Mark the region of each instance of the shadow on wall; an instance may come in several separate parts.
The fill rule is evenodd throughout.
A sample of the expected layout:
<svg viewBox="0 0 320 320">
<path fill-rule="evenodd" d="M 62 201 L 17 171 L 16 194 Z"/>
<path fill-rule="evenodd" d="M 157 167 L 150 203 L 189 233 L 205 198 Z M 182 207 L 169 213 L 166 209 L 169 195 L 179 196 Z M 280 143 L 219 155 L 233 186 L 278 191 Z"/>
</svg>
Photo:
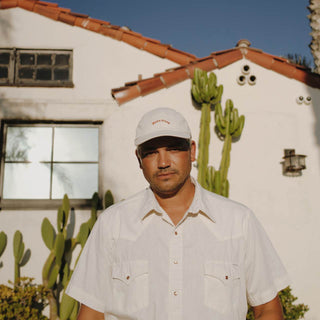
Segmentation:
<svg viewBox="0 0 320 320">
<path fill-rule="evenodd" d="M 313 128 L 316 140 L 318 146 L 320 146 L 320 94 L 315 95 L 315 90 L 320 90 L 320 89 L 310 89 L 308 93 L 312 100 L 311 107 L 312 105 L 313 112 L 315 119 L 314 128 Z M 309 83 L 313 83 L 315 82 L 314 78 L 315 74 L 307 74 L 306 77 L 306 82 Z M 320 79 L 320 75 L 316 75 L 319 79 L 317 82 L 320 83 Z M 310 88 L 309 86 L 306 88 Z"/>
<path fill-rule="evenodd" d="M 0 92 L 0 120 L 20 120 L 24 121 L 33 119 L 34 120 L 42 120 L 45 116 L 46 104 L 37 103 L 36 100 L 27 99 L 11 98 L 7 98 L 4 92 Z M 5 90 L 6 87 L 2 87 L 2 90 Z"/>
<path fill-rule="evenodd" d="M 3 41 L 9 41 L 10 39 L 10 30 L 11 30 L 13 26 L 11 20 L 11 14 L 7 12 L 5 16 L 0 16 L 0 37 L 2 40 Z"/>
</svg>

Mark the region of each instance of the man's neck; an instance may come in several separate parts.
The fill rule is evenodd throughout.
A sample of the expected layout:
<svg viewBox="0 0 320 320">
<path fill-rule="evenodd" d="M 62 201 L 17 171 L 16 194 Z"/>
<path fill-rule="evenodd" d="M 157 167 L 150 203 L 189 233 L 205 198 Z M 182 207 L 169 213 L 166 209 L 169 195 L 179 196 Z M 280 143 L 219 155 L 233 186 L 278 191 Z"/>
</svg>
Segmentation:
<svg viewBox="0 0 320 320">
<path fill-rule="evenodd" d="M 190 206 L 193 200 L 195 192 L 195 186 L 192 182 L 190 177 L 189 177 L 179 191 L 172 196 L 167 196 L 163 197 L 160 195 L 154 192 L 154 194 L 159 204 L 166 212 L 172 221 L 174 225 L 177 225 L 184 215 L 187 210 Z"/>
</svg>

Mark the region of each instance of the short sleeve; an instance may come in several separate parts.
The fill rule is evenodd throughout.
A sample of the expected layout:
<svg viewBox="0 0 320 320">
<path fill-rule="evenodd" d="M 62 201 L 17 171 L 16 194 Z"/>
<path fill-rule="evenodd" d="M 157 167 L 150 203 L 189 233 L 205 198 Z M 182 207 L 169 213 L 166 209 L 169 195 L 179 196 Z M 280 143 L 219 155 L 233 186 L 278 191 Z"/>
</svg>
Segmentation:
<svg viewBox="0 0 320 320">
<path fill-rule="evenodd" d="M 277 253 L 263 228 L 252 212 L 250 212 L 245 223 L 245 244 L 246 252 L 245 256 L 246 278 L 247 295 L 249 304 L 253 306 L 261 305 L 270 301 L 276 296 L 278 292 L 288 286 L 290 282 L 286 271 Z"/>
<path fill-rule="evenodd" d="M 111 244 L 106 235 L 107 231 L 100 216 L 98 220 L 95 224 L 82 252 L 66 291 L 67 294 L 77 300 L 81 303 L 99 312 L 103 313 L 112 302 L 111 285 Z"/>
</svg>

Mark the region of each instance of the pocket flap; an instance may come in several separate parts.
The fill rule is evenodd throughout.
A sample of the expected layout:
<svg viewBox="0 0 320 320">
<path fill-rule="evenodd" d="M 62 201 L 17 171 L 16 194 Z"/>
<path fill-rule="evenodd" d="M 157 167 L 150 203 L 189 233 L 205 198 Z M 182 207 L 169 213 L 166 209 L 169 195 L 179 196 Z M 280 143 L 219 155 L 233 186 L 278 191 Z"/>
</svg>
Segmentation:
<svg viewBox="0 0 320 320">
<path fill-rule="evenodd" d="M 206 262 L 204 266 L 205 271 L 205 275 L 220 279 L 220 280 L 224 281 L 229 279 L 231 276 L 230 268 L 227 268 L 225 264 L 225 263 L 213 261 L 208 261 L 210 262 Z"/>
<path fill-rule="evenodd" d="M 133 261 L 123 262 L 119 264 L 114 264 L 112 270 L 112 278 L 114 279 L 118 279 L 128 284 L 131 281 L 135 278 L 144 274 L 148 274 L 148 261 L 138 260 L 137 261 Z"/>
</svg>

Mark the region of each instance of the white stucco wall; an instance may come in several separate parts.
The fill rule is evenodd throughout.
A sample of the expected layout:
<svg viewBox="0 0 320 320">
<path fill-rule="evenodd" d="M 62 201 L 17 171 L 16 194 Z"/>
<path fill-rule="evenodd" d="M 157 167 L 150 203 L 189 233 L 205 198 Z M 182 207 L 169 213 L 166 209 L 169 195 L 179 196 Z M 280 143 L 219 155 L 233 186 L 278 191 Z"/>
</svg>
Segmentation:
<svg viewBox="0 0 320 320">
<path fill-rule="evenodd" d="M 286 267 L 292 280 L 293 294 L 299 297 L 298 301 L 309 305 L 310 309 L 305 319 L 319 319 L 320 309 L 318 303 L 320 284 L 320 251 L 319 247 L 320 237 L 318 230 L 320 225 L 320 206 L 318 198 L 320 187 L 320 169 L 319 145 L 314 131 L 319 132 L 319 119 L 314 118 L 319 105 L 320 91 L 309 87 L 295 80 L 289 79 L 245 60 L 241 60 L 221 70 L 217 70 L 218 82 L 224 84 L 223 105 L 227 98 L 231 98 L 241 114 L 245 114 L 246 122 L 241 139 L 232 145 L 231 164 L 229 173 L 230 187 L 230 198 L 243 203 L 252 208 L 264 226 Z M 119 200 L 147 185 L 139 170 L 134 154 L 133 138 L 136 123 L 144 112 L 155 107 L 172 107 L 184 114 L 192 129 L 196 142 L 198 141 L 200 112 L 192 106 L 189 93 L 191 82 L 187 81 L 173 87 L 133 101 L 122 106 L 108 119 L 106 142 L 106 152 L 110 161 L 106 164 L 105 179 L 109 181 Z M 284 149 L 294 148 L 297 154 L 307 155 L 306 162 L 307 168 L 301 177 L 293 178 L 283 176 L 281 162 L 284 155 Z M 218 168 L 222 149 L 222 144 L 213 131 L 213 121 L 212 119 L 211 147 L 210 162 Z M 245 64 L 249 64 L 253 73 L 257 78 L 256 85 L 238 85 L 236 79 L 241 73 L 241 67 Z M 297 104 L 296 99 L 299 95 L 312 97 L 313 104 Z M 117 129 L 119 123 L 125 124 L 126 131 Z M 194 167 L 193 176 L 197 174 Z"/>
<path fill-rule="evenodd" d="M 320 287 L 320 235 L 318 231 L 320 222 L 318 193 L 320 189 L 320 116 L 319 112 L 320 90 L 311 88 L 247 61 L 242 60 L 216 72 L 219 83 L 224 84 L 223 105 L 227 98 L 231 98 L 241 114 L 247 117 L 241 140 L 232 145 L 230 174 L 230 197 L 251 207 L 263 224 L 287 268 L 292 280 L 293 294 L 299 297 L 299 301 L 311 306 L 305 318 L 311 320 L 319 319 L 320 309 L 318 302 Z M 55 88 L 20 88 L 0 87 L 1 107 L 0 116 L 5 119 L 21 117 L 32 119 L 71 120 L 103 120 L 100 143 L 101 157 L 102 192 L 110 187 L 118 201 L 146 186 L 134 155 L 133 139 L 136 125 L 142 114 L 154 107 L 172 107 L 184 114 L 189 123 L 196 141 L 198 140 L 200 112 L 193 107 L 190 96 L 190 80 L 117 107 L 110 95 L 110 90 L 136 78 L 139 73 L 146 77 L 174 66 L 172 62 L 159 58 L 120 42 L 77 28 L 66 25 L 20 9 L 0 10 L 0 21 L 7 20 L 9 26 L 8 37 L 0 37 L 0 47 L 43 48 L 74 49 L 74 89 Z M 32 249 L 32 259 L 22 270 L 23 275 L 33 276 L 40 282 L 42 265 L 48 253 L 40 238 L 40 227 L 43 217 L 47 216 L 54 222 L 56 218 L 55 211 L 18 211 L 1 210 L 0 215 L 0 230 L 5 230 L 9 239 L 7 250 L 0 259 L 5 265 L 0 271 L 0 282 L 4 283 L 8 279 L 13 277 L 12 236 L 16 229 L 22 230 L 27 247 Z M 293 148 L 297 153 L 306 155 L 307 168 L 300 178 L 283 177 L 281 163 L 284 149 Z M 219 166 L 222 144 L 213 131 L 212 122 L 210 163 Z M 241 73 L 241 66 L 249 64 L 252 74 L 257 77 L 256 85 L 238 85 L 236 79 Z M 298 105 L 295 100 L 299 95 L 312 97 L 312 105 Z M 87 212 L 76 211 L 79 224 L 87 218 Z M 196 168 L 192 172 L 196 178 Z"/>
<path fill-rule="evenodd" d="M 111 96 L 111 88 L 122 86 L 125 82 L 137 79 L 140 73 L 144 78 L 150 77 L 156 72 L 177 66 L 177 64 L 133 47 L 125 43 L 76 27 L 52 20 L 37 14 L 19 8 L 0 10 L 0 48 L 49 49 L 73 49 L 73 76 L 74 88 L 0 87 L 0 119 L 6 120 L 11 119 L 33 120 L 76 121 L 105 121 L 112 112 L 118 110 L 118 106 Z M 26 248 L 30 248 L 32 253 L 30 262 L 22 270 L 22 275 L 26 275 L 36 278 L 36 281 L 41 282 L 41 272 L 43 264 L 49 253 L 42 240 L 40 231 L 43 218 L 48 217 L 56 226 L 56 210 L 30 210 L 16 211 L 3 209 L 0 213 L 0 230 L 5 231 L 8 237 L 8 244 L 6 250 L 0 259 L 4 263 L 0 271 L 0 283 L 6 283 L 9 279 L 13 280 L 14 266 L 12 247 L 13 235 L 16 229 L 22 231 Z M 108 161 L 104 150 L 105 130 L 105 123 L 101 125 L 100 150 L 102 161 L 100 172 L 104 169 L 103 163 Z M 76 210 L 76 230 L 82 222 L 86 221 L 89 215 L 88 211 Z M 108 181 L 100 179 L 101 195 L 111 187 Z"/>
</svg>

